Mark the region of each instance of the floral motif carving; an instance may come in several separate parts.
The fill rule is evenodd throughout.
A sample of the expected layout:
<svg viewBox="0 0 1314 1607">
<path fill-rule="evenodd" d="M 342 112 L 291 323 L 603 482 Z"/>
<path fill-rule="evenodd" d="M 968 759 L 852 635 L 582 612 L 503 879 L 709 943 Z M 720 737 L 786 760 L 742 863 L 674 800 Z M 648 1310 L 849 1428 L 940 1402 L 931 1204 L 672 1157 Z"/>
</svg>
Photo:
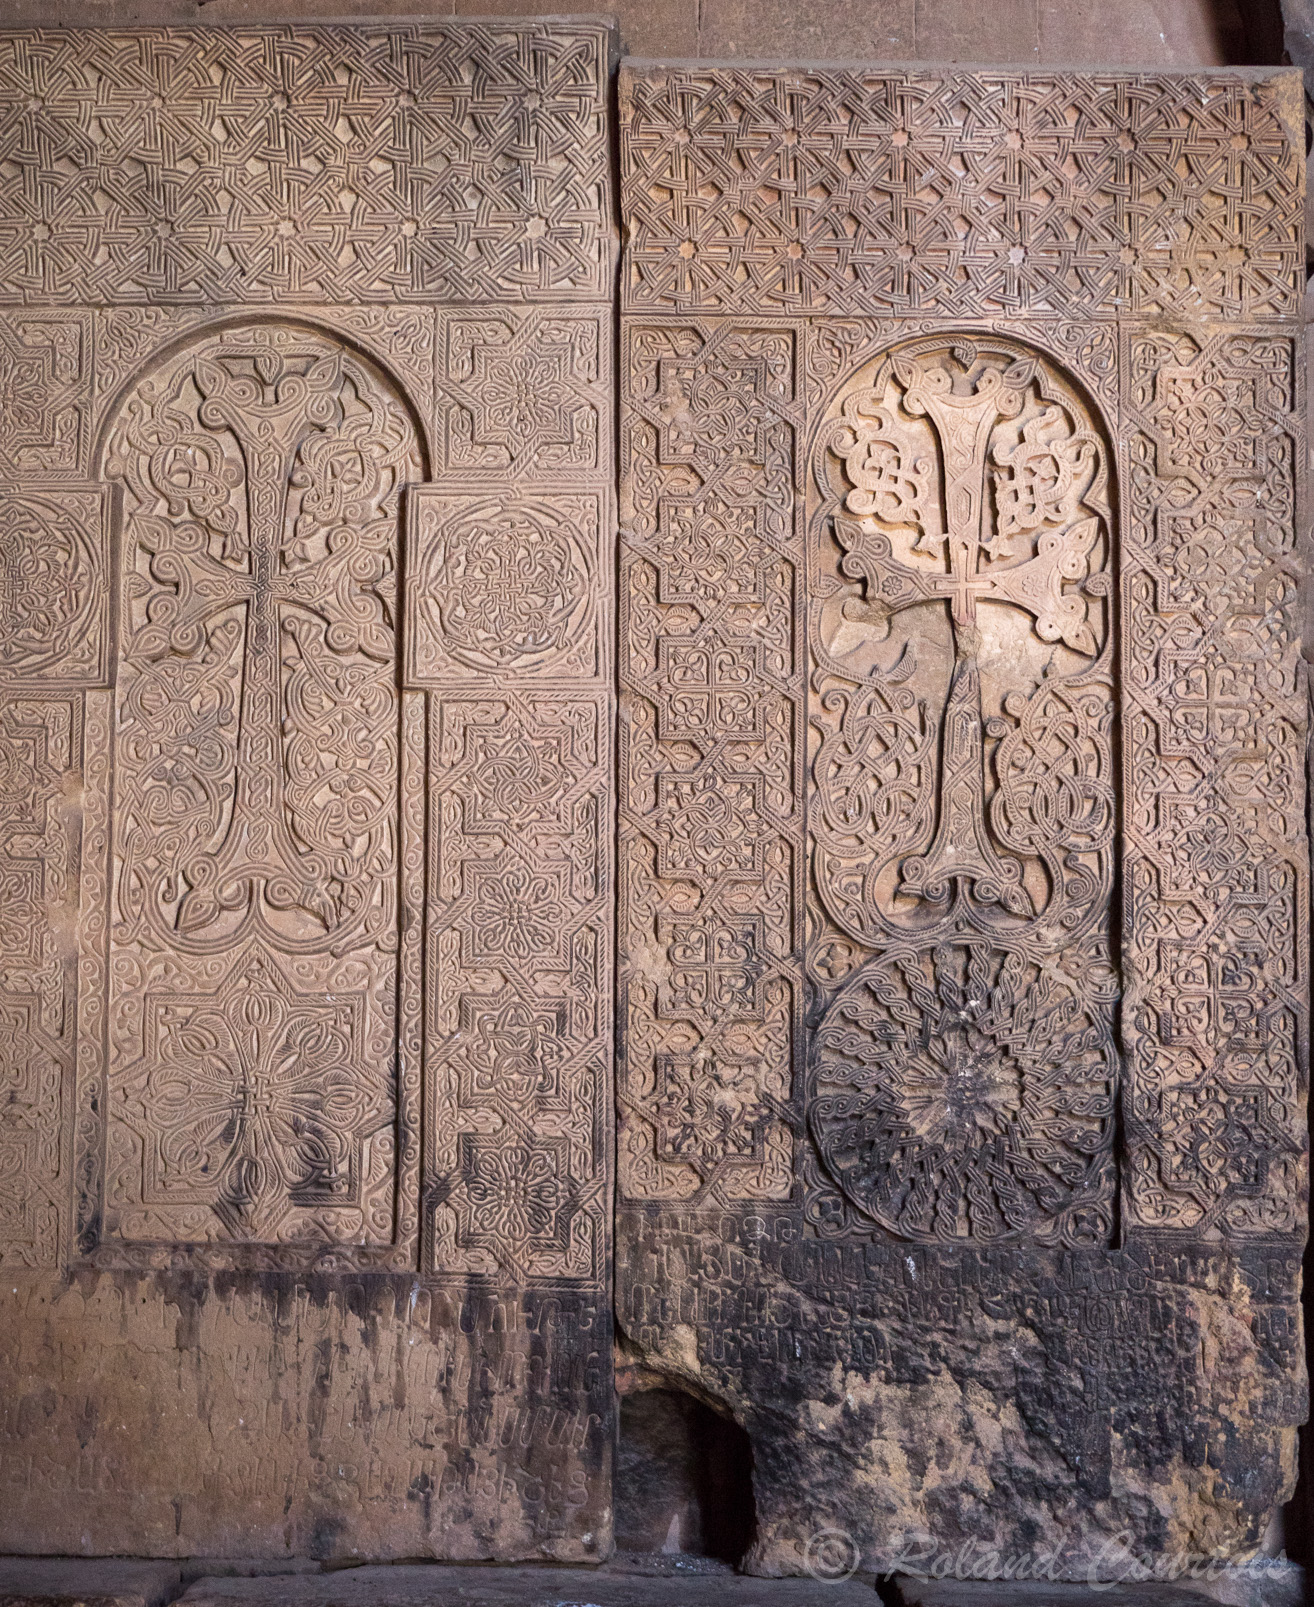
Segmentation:
<svg viewBox="0 0 1314 1607">
<path fill-rule="evenodd" d="M 143 384 L 127 404 L 107 451 L 107 473 L 123 481 L 129 502 L 118 776 L 126 797 L 119 824 L 123 915 L 169 941 L 214 949 L 259 929 L 288 945 L 313 948 L 387 925 L 395 840 L 396 700 L 392 679 L 396 522 L 401 485 L 421 472 L 405 413 L 370 372 L 322 337 L 258 325 L 210 338 Z"/>
<path fill-rule="evenodd" d="M 1112 873 L 1113 793 L 1109 734 L 1107 460 L 1083 405 L 1019 348 L 930 339 L 886 357 L 867 381 L 848 387 L 838 416 L 818 437 L 817 474 L 837 559 L 830 579 L 819 574 L 814 605 L 821 743 L 815 764 L 818 891 L 838 924 L 862 943 L 937 921 L 947 931 L 967 922 L 985 930 L 1045 914 L 1071 937 L 1104 912 Z M 918 674 L 948 677 L 940 710 L 916 692 Z M 950 638 L 922 622 L 922 608 L 948 606 Z M 1017 653 L 1018 674 L 1000 673 L 999 657 Z M 1021 618 L 1030 649 L 1004 611 Z"/>
<path fill-rule="evenodd" d="M 464 995 L 460 1001 L 460 1046 L 457 1053 L 461 1071 L 462 1104 L 469 1106 L 494 1105 L 502 1099 L 531 1110 L 539 1102 L 557 1109 L 568 1093 L 561 1083 L 570 1032 L 570 1001 L 511 992 L 492 996 Z"/>
<path fill-rule="evenodd" d="M 410 509 L 407 676 L 430 697 L 434 810 L 430 866 L 430 1062 L 432 1073 L 425 1265 L 435 1275 L 519 1283 L 539 1278 L 592 1284 L 606 1275 L 612 947 L 609 616 L 614 589 L 606 534 L 610 523 L 610 318 L 604 306 L 517 311 L 508 304 L 493 311 L 438 310 L 438 384 L 442 469 L 437 483 L 413 497 Z"/>
<path fill-rule="evenodd" d="M 407 598 L 412 627 L 411 678 L 418 684 L 463 672 L 533 675 L 596 672 L 599 654 L 597 585 L 600 533 L 598 498 L 585 496 L 503 497 L 480 499 L 429 492 L 415 498 L 411 516 L 412 585 Z"/>
<path fill-rule="evenodd" d="M 459 1211 L 461 1244 L 475 1250 L 485 1250 L 500 1258 L 568 1251 L 572 1209 L 566 1142 L 557 1138 L 511 1143 L 467 1133 L 462 1138 L 462 1171 L 464 1183 Z"/>
<path fill-rule="evenodd" d="M 385 366 L 402 383 L 422 418 L 430 412 L 434 386 L 435 310 L 415 305 L 338 305 L 330 308 L 312 302 L 287 304 L 279 310 L 290 321 L 300 320 L 340 334 Z M 202 329 L 213 321 L 214 309 L 203 306 L 135 306 L 107 307 L 95 321 L 95 390 L 98 412 L 172 344 L 185 335 Z"/>
<path fill-rule="evenodd" d="M 425 1265 L 435 1275 L 519 1283 L 540 1278 L 592 1284 L 606 1275 L 611 977 L 609 608 L 612 589 L 605 545 L 609 506 L 608 319 L 601 309 L 517 313 L 507 307 L 492 314 L 439 312 L 439 385 L 444 470 L 439 482 L 412 497 L 409 534 L 408 677 L 430 697 L 430 760 L 435 782 L 431 839 L 429 1052 L 432 1073 Z"/>
<path fill-rule="evenodd" d="M 43 1001 L 37 996 L 0 991 L 0 1265 L 7 1267 L 53 1267 L 58 1264 L 64 1206 L 60 1195 L 67 1191 L 66 1136 L 64 1126 L 68 1051 L 42 1027 Z M 7 952 L 6 934 L 0 930 L 0 952 Z"/>
<path fill-rule="evenodd" d="M 667 879 L 688 875 L 760 877 L 763 872 L 769 829 L 763 814 L 761 777 L 727 780 L 706 772 L 699 775 L 662 774 L 657 777 L 657 820 L 662 828 L 658 843 L 658 875 Z"/>
<path fill-rule="evenodd" d="M 393 1243 L 397 1091 L 372 1070 L 351 1097 L 331 1066 L 392 1066 L 397 1025 L 398 873 L 402 827 L 396 632 L 399 503 L 403 486 L 423 477 L 419 446 L 402 400 L 371 365 L 328 337 L 295 324 L 255 323 L 200 333 L 145 375 L 123 399 L 105 445 L 105 473 L 123 484 L 124 514 L 115 779 L 110 1181 L 110 1235 L 121 1241 L 262 1244 Z M 319 988 L 357 1001 L 332 1029 L 302 1002 Z M 316 1128 L 307 1112 L 317 1098 L 324 1108 Z"/>
<path fill-rule="evenodd" d="M 1075 1243 L 1112 1231 L 1113 1056 L 1108 922 L 1114 863 L 1108 446 L 1088 406 L 1042 358 L 1013 342 L 923 337 L 869 363 L 843 386 L 817 436 L 812 638 L 815 663 L 814 887 L 822 912 L 849 941 L 857 975 L 829 1004 L 817 1032 L 810 1120 L 826 1165 L 846 1197 L 864 1214 L 911 1237 L 992 1238 L 1008 1233 Z M 1079 1042 L 1091 1054 L 1071 1120 L 1058 1068 Z M 892 1046 L 876 1020 L 882 1009 L 917 1041 Z M 877 1048 L 859 1046 L 850 1031 L 856 1003 Z M 1056 961 L 1074 982 L 1023 983 Z M 860 1070 L 832 1063 L 842 1044 L 855 1054 Z M 889 970 L 910 940 L 919 958 Z"/>
<path fill-rule="evenodd" d="M 661 1096 L 655 1111 L 657 1160 L 697 1168 L 706 1176 L 728 1162 L 761 1166 L 765 1159 L 765 1140 L 772 1112 L 762 1097 L 763 1077 L 760 1062 L 705 1054 L 687 1057 L 665 1056 L 658 1065 Z"/>
<path fill-rule="evenodd" d="M 440 390 L 445 408 L 445 478 L 411 497 L 408 678 L 431 691 L 431 764 L 435 782 L 431 856 L 431 1011 L 432 1119 L 427 1182 L 427 1269 L 459 1278 L 592 1280 L 604 1277 L 607 1077 L 610 1020 L 609 749 L 604 531 L 606 440 L 599 432 L 599 317 L 552 312 L 525 318 L 443 315 Z"/>
<path fill-rule="evenodd" d="M 171 1480 L 188 1531 L 214 1529 L 216 1481 L 308 1535 L 307 1466 L 354 1461 L 370 1487 L 350 1522 L 398 1536 L 414 1520 L 470 1554 L 591 1556 L 609 1544 L 612 875 L 612 518 L 610 25 L 510 19 L 305 27 L 0 29 L 0 121 L 6 130 L 0 233 L 0 795 L 0 1266 L 32 1320 L 63 1277 L 134 1289 L 132 1324 L 166 1326 L 169 1278 L 197 1294 L 202 1355 L 249 1395 L 280 1346 L 290 1363 L 275 1393 L 299 1417 L 313 1394 L 307 1328 L 345 1334 L 355 1289 L 398 1331 L 396 1395 L 361 1435 L 353 1383 L 338 1367 L 308 1454 L 252 1399 L 203 1478 Z M 433 489 L 494 511 L 444 581 L 449 611 L 426 678 L 411 676 L 404 518 L 411 495 Z M 148 1436 L 114 1419 L 112 1463 L 83 1435 L 86 1479 L 112 1529 L 125 1491 L 160 1495 Z M 18 1315 L 12 1338 L 58 1386 L 44 1454 L 64 1431 L 68 1355 Z M 114 1336 L 84 1312 L 88 1412 L 107 1429 L 95 1347 Z M 146 1336 L 139 1379 L 146 1416 L 176 1371 Z M 528 521 L 531 553 L 503 570 L 500 544 Z M 418 1296 L 391 1316 L 378 1305 L 391 1276 Z M 40 1468 L 30 1492 L 60 1522 Z M 470 1366 L 493 1417 L 463 1391 Z"/>
<path fill-rule="evenodd" d="M 0 670 L 0 1267 L 53 1268 L 67 1252 L 71 1187 L 69 1152 L 70 1090 L 77 1023 L 76 986 L 65 933 L 76 923 L 82 843 L 77 813 L 66 805 L 69 791 L 82 788 L 84 730 L 79 697 L 54 695 L 3 680 Z"/>
<path fill-rule="evenodd" d="M 582 692 L 443 694 L 433 712 L 431 747 L 439 780 L 432 851 L 431 1034 L 435 1061 L 429 1261 L 438 1273 L 589 1278 L 601 1275 L 604 1099 L 609 1015 L 604 990 L 610 955 L 602 798 L 607 738 L 605 700 Z"/>
<path fill-rule="evenodd" d="M 19 679 L 46 687 L 102 684 L 107 674 L 109 607 L 106 556 L 110 502 L 105 487 L 61 486 L 44 493 L 7 491 L 0 505 L 0 679 Z"/>
<path fill-rule="evenodd" d="M 209 1235 L 276 1243 L 287 1238 L 349 1239 L 362 1230 L 362 1148 L 392 1114 L 387 1081 L 365 1063 L 363 995 L 299 991 L 269 957 L 256 950 L 232 965 L 218 989 L 202 993 L 150 992 L 143 1001 L 144 1037 L 142 1061 L 122 1070 L 116 1100 L 141 1140 L 143 1159 L 140 1229 L 129 1236 L 149 1236 L 153 1209 L 213 1220 Z"/>
</svg>

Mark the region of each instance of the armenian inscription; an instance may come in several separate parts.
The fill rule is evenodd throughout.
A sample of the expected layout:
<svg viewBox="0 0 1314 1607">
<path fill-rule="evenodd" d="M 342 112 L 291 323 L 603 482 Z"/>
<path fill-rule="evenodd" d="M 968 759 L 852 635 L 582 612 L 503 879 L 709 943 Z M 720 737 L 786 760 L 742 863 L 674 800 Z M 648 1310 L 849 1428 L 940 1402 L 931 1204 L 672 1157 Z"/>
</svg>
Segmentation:
<svg viewBox="0 0 1314 1607">
<path fill-rule="evenodd" d="M 1253 1546 L 1293 1482 L 1293 1430 L 1305 1411 L 1295 1276 L 1306 1207 L 1307 886 L 1295 535 L 1304 461 L 1295 349 L 1303 138 L 1295 81 L 1273 73 L 1186 76 L 632 64 L 621 75 L 622 337 L 618 1322 L 646 1366 L 725 1403 L 754 1441 L 758 1568 L 797 1573 L 818 1530 L 843 1529 L 877 1572 L 917 1534 L 1006 1556 L 1046 1551 L 1082 1579 L 1115 1537 L 1148 1555 L 1189 1548 L 1227 1502 L 1223 1550 Z M 1216 1322 L 1235 1338 L 1238 1374 L 1204 1336 Z"/>
<path fill-rule="evenodd" d="M 625 241 L 614 338 L 609 29 L 598 21 L 484 20 L 361 25 L 0 30 L 0 914 L 0 1550 L 186 1555 L 599 1560 L 611 1549 L 614 1318 L 631 1368 L 718 1403 L 751 1437 L 758 1530 L 748 1569 L 798 1574 L 817 1531 L 842 1528 L 878 1573 L 919 1533 L 1011 1556 L 1049 1553 L 1081 1579 L 1113 1543 L 1151 1556 L 1252 1551 L 1290 1489 L 1305 1394 L 1298 1296 L 1307 1196 L 1308 881 L 1301 662 L 1303 93 L 1295 73 L 1223 69 L 1191 74 L 627 65 L 617 95 Z"/>
</svg>

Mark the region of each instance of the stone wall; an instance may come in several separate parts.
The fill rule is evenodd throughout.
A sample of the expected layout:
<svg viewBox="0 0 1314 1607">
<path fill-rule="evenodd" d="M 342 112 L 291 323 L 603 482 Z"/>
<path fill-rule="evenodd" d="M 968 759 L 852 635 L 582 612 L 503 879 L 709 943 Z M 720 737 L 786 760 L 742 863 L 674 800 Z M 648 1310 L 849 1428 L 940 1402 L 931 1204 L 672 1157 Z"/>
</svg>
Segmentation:
<svg viewBox="0 0 1314 1607">
<path fill-rule="evenodd" d="M 128 1067 L 114 1111 L 89 1095 L 43 1160 L 60 1186 L 30 1204 L 31 1254 L 0 1287 L 5 1504 L 0 1547 L 154 1553 L 594 1557 L 606 1548 L 611 1399 L 605 1191 L 609 1124 L 603 1073 L 550 1142 L 594 1153 L 570 1203 L 576 1227 L 501 1282 L 478 1199 L 419 1167 L 415 1089 L 399 1073 L 412 1142 L 382 1168 L 367 1202 L 384 1201 L 389 1163 L 429 1217 L 368 1223 L 337 1259 L 156 1252 L 138 1246 L 193 1238 L 197 1212 L 152 1215 L 138 1196 L 143 1095 Z M 711 1241 L 672 1210 L 661 1220 L 630 1219 L 622 1321 L 657 1376 L 732 1402 L 741 1417 L 777 1402 L 781 1375 L 850 1373 L 857 1395 L 815 1431 L 881 1482 L 871 1451 L 913 1435 L 946 1464 L 970 1441 L 998 1473 L 1018 1448 L 1048 1463 L 1021 1476 L 1013 1510 L 1037 1498 L 1053 1538 L 1084 1501 L 1113 1528 L 1160 1496 L 1188 1513 L 1155 1537 L 1233 1549 L 1257 1542 L 1262 1514 L 1289 1485 L 1301 1393 L 1294 1314 L 1296 1229 L 1287 1188 L 1279 1243 L 1124 1247 L 1107 1255 L 1109 1191 L 1095 1178 L 1096 1249 L 1062 1228 L 1036 1257 L 862 1244 L 804 1253 L 784 1212 L 731 1219 Z M 496 329 L 456 330 L 453 313 L 361 306 L 327 318 L 358 353 L 350 384 L 410 440 L 402 409 L 376 375 L 389 365 L 414 383 L 419 429 L 406 464 L 439 482 L 413 501 L 412 556 L 446 576 L 453 528 L 506 472 L 557 511 L 594 499 L 593 537 L 606 525 L 609 331 L 603 273 L 545 329 L 532 289 Z M 1109 63 L 1167 69 L 1276 59 L 1276 15 L 1241 0 L 1128 0 L 1115 27 L 1086 4 L 1014 0 L 992 6 L 919 0 L 812 7 L 731 0 L 657 0 L 620 11 L 623 47 L 662 56 Z M 59 517 L 82 519 L 89 563 L 103 563 L 107 499 L 90 484 L 99 471 L 131 481 L 131 425 L 155 404 L 131 375 L 185 388 L 183 366 L 213 359 L 211 328 L 237 329 L 252 286 L 216 256 L 194 298 L 177 285 L 114 305 L 113 267 L 52 294 L 10 337 L 24 361 L 36 351 L 55 390 L 46 440 L 14 472 L 49 472 L 62 489 Z M 36 693 L 29 711 L 62 778 L 49 799 L 50 863 L 65 854 L 68 884 L 51 903 L 51 969 L 68 984 L 80 963 L 94 1060 L 101 989 L 126 1002 L 110 1032 L 163 1033 L 216 997 L 217 972 L 179 966 L 153 977 L 131 941 L 94 932 L 80 955 L 70 937 L 74 873 L 94 877 L 107 849 L 109 673 L 92 620 L 70 672 L 86 703 Z M 476 346 L 546 367 L 563 403 L 565 486 L 544 459 L 481 457 L 460 400 Z M 225 0 L 93 5 L 83 0 L 10 0 L 7 22 L 220 23 L 342 15 L 342 5 L 264 8 Z M 465 872 L 410 856 L 403 880 L 397 964 L 416 968 L 414 912 L 427 898 L 457 936 L 429 959 L 453 969 L 469 910 L 446 892 Z M 1185 1403 L 1179 1441 L 1221 1419 L 1236 1442 L 1222 1462 L 1185 1443 L 1173 1493 L 1135 1487 L 1160 1450 L 1139 1428 L 1163 1396 Z M 802 1479 L 818 1481 L 815 1517 L 844 1502 L 845 1469 L 818 1463 L 808 1442 L 758 1425 L 762 1471 L 780 1506 Z M 452 666 L 437 653 L 406 660 L 408 751 L 454 760 L 477 717 L 420 716 L 416 694 L 441 694 Z M 331 967 L 242 973 L 239 982 L 295 1004 L 318 1032 L 356 1032 L 317 1001 L 348 969 Z M 605 720 L 581 724 L 576 707 L 570 747 L 576 834 L 598 828 L 583 795 L 607 770 Z M 953 1495 L 963 1480 L 922 1470 L 901 1485 L 901 1510 L 972 1532 Z M 606 607 L 599 594 L 575 691 L 605 705 Z M 311 298 L 282 307 L 304 363 L 322 354 L 324 319 Z M 1024 1332 L 1031 1346 L 1010 1377 L 983 1377 L 976 1352 Z M 957 1327 L 938 1384 L 910 1378 L 944 1320 Z M 492 1118 L 481 1108 L 445 1128 L 453 1155 L 477 1152 Z M 605 982 L 605 938 L 571 950 L 572 984 Z M 777 1524 L 758 1565 L 792 1569 L 806 1538 Z M 983 1404 L 992 1391 L 1038 1423 L 1010 1441 Z M 1112 418 L 1115 361 L 1086 351 L 1091 395 L 1105 385 Z M 1106 1380 L 1081 1412 L 1062 1393 L 1073 1371 Z M 843 353 L 876 353 L 890 330 L 842 331 Z M 598 1016 L 573 1046 L 604 1064 L 607 1024 Z M 1271 359 L 1261 354 L 1228 383 L 1267 384 Z M 1199 375 L 1207 359 L 1184 349 L 1153 358 Z M 435 352 L 450 358 L 443 409 L 431 384 Z M 248 1199 L 242 1231 L 258 1240 L 270 1225 Z M 453 1093 L 469 1068 L 454 1049 L 443 1089 Z M 605 928 L 599 890 L 574 913 Z M 397 783 L 421 818 L 417 768 Z M 550 718 L 547 702 L 526 699 L 514 719 Z M 459 441 L 471 452 L 448 485 L 441 478 Z M 62 345 L 50 309 L 74 303 Z M 476 0 L 429 16 L 485 16 Z M 597 552 L 567 545 L 567 558 L 587 570 Z M 339 283 L 355 295 L 358 268 L 338 263 Z M 699 1327 L 713 1331 L 711 1360 L 694 1349 Z M 384 1128 L 373 1108 L 359 1118 L 367 1139 Z M 777 1164 L 788 1139 L 759 1136 Z M 485 662 L 484 706 L 501 683 Z M 452 1035 L 471 1026 L 448 999 Z M 423 647 L 426 622 L 413 620 L 407 638 Z M 1112 1451 L 1106 1414 L 1124 1417 Z M 462 1009 L 482 984 L 473 964 Z M 526 214 L 536 239 L 555 225 Z"/>
<path fill-rule="evenodd" d="M 642 56 L 806 60 L 833 59 L 1187 68 L 1219 64 L 1270 63 L 1280 61 L 1281 23 L 1277 0 L 1118 0 L 1117 4 L 1093 5 L 1083 0 L 995 0 L 987 6 L 972 0 L 821 0 L 804 6 L 793 0 L 624 0 L 615 6 L 596 8 L 618 18 L 623 53 Z M 533 0 L 450 0 L 446 3 L 400 0 L 383 5 L 360 0 L 191 0 L 7 0 L 6 21 L 74 25 L 204 21 L 209 22 L 405 16 L 524 16 L 536 14 Z"/>
</svg>

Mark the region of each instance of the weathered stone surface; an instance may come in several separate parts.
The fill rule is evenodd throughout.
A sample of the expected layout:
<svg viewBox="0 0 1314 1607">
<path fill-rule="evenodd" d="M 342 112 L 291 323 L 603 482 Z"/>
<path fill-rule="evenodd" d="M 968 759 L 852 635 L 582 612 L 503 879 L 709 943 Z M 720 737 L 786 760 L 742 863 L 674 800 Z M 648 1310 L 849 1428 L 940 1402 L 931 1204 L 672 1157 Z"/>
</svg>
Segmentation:
<svg viewBox="0 0 1314 1607">
<path fill-rule="evenodd" d="M 827 1532 L 881 1571 L 927 1537 L 939 1552 L 1032 1557 L 1080 1579 L 1117 1535 L 1139 1554 L 1242 1554 L 1290 1491 L 1305 1396 L 1297 1295 L 1305 1221 L 1306 884 L 1295 530 L 1304 473 L 1298 327 L 1303 151 L 1295 74 L 1142 75 L 687 66 L 622 68 L 622 643 L 618 1319 L 635 1361 L 729 1407 L 753 1440 L 758 1571 L 798 1573 Z"/>
<path fill-rule="evenodd" d="M 645 1578 L 609 1570 L 496 1568 L 468 1569 L 399 1566 L 388 1568 L 358 1568 L 300 1580 L 199 1580 L 181 1598 L 192 1607 L 706 1607 L 709 1586 L 694 1579 Z M 731 1607 L 871 1607 L 878 1599 L 871 1588 L 854 1582 L 836 1586 L 809 1580 L 759 1580 L 721 1574 L 712 1588 L 715 1600 Z"/>
<path fill-rule="evenodd" d="M 5 1607 L 162 1607 L 179 1595 L 180 1573 L 177 1564 L 107 1559 L 31 1559 L 0 1557 L 0 1603 Z"/>
<path fill-rule="evenodd" d="M 605 1309 L 588 1292 L 457 1293 L 414 1277 L 91 1273 L 60 1285 L 22 1277 L 0 1283 L 0 1327 L 4 1348 L 4 1543 L 12 1549 L 42 1541 L 71 1552 L 83 1537 L 100 1550 L 166 1555 L 334 1557 L 549 1555 L 566 1546 L 601 1549 L 596 1513 L 610 1506 L 607 1366 Z"/>
<path fill-rule="evenodd" d="M 867 3 L 848 3 L 825 12 L 790 4 L 788 0 L 702 0 L 699 10 L 697 55 L 765 60 L 823 59 L 834 53 L 840 40 L 844 53 L 903 59 L 914 55 L 918 7 L 914 0 L 871 0 Z M 634 55 L 661 54 L 668 60 L 682 53 L 673 44 L 663 44 L 659 52 L 633 45 Z"/>
<path fill-rule="evenodd" d="M 620 1402 L 618 1446 L 614 1479 L 614 1531 L 618 1551 L 640 1557 L 678 1559 L 681 1567 L 700 1559 L 718 1559 L 724 1564 L 738 1564 L 753 1540 L 754 1514 L 751 1447 L 741 1427 L 685 1393 L 650 1388 L 626 1394 Z"/>
<path fill-rule="evenodd" d="M 0 1545 L 39 1552 L 593 1558 L 609 1548 L 611 1422 L 609 1264 L 611 392 L 610 31 L 603 21 L 0 32 L 0 105 L 8 180 L 0 197 L 0 556 L 6 602 L 0 628 L 0 1299 Z"/>
<path fill-rule="evenodd" d="M 920 1581 L 901 1575 L 894 1579 L 894 1593 L 901 1607 L 1008 1607 L 1090 1607 L 1092 1600 L 1107 1601 L 1111 1607 L 1206 1607 L 1212 1598 L 1187 1584 L 1154 1582 L 1104 1586 L 1095 1594 L 1088 1583 L 1054 1583 L 1037 1580 L 977 1581 L 952 1579 Z"/>
<path fill-rule="evenodd" d="M 751 1439 L 761 1573 L 893 1565 L 910 1539 L 1052 1554 L 1075 1576 L 1118 1533 L 1141 1551 L 1243 1552 L 1289 1487 L 1304 1390 L 1296 1297 L 1305 1212 L 1306 877 L 1295 533 L 1301 508 L 1302 105 L 1296 75 L 648 67 L 624 79 L 623 585 L 613 575 L 609 29 L 596 21 L 0 31 L 0 1080 L 0 1546 L 223 1556 L 597 1560 L 612 1545 L 612 944 L 623 935 L 619 1297 L 627 1368 L 729 1412 Z M 617 637 L 627 705 L 618 727 L 611 688 Z"/>
<path fill-rule="evenodd" d="M 900 1574 L 892 1581 L 895 1598 L 901 1607 L 1090 1607 L 1094 1600 L 1110 1602 L 1110 1607 L 1207 1607 L 1208 1603 L 1226 1603 L 1233 1607 L 1300 1607 L 1303 1602 L 1303 1570 L 1295 1565 L 1260 1556 L 1247 1567 L 1221 1567 L 1207 1559 L 1180 1559 L 1186 1576 L 1178 1580 L 1130 1579 L 1124 1583 L 1102 1584 L 1093 1592 L 1088 1582 L 1054 1583 L 1042 1580 L 998 1580 L 920 1579 Z M 1149 1566 L 1170 1564 L 1171 1558 L 1147 1559 Z"/>
</svg>

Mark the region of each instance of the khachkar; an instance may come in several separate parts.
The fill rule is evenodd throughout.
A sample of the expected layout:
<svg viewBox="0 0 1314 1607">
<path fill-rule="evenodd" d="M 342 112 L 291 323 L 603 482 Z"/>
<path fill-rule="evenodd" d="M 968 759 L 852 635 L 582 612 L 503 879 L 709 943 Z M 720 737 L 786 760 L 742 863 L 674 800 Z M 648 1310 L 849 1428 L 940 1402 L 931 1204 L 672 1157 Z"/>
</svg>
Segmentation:
<svg viewBox="0 0 1314 1607">
<path fill-rule="evenodd" d="M 0 203 L 0 1256 L 4 1277 L 0 1549 L 166 1553 L 593 1558 L 609 1546 L 610 711 L 610 217 L 606 26 L 531 22 L 414 26 L 0 32 L 0 117 L 10 178 Z"/>
<path fill-rule="evenodd" d="M 1244 1552 L 1290 1489 L 1305 1394 L 1296 1296 L 1305 1217 L 1306 884 L 1294 541 L 1304 457 L 1298 354 L 1304 144 L 1300 84 L 1291 74 L 1113 75 L 635 65 L 622 67 L 622 339 L 617 1318 L 646 1363 L 726 1403 L 753 1437 L 760 1569 L 798 1572 L 814 1535 L 842 1530 L 876 1570 L 906 1549 L 1085 1571 L 1140 1554 Z"/>
</svg>

